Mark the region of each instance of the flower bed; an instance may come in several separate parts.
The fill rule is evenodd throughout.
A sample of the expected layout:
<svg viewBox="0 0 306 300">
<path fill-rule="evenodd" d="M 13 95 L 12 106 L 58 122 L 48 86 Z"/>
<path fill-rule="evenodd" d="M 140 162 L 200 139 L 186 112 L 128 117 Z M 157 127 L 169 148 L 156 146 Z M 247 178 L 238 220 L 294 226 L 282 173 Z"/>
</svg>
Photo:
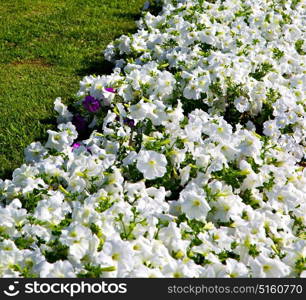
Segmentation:
<svg viewBox="0 0 306 300">
<path fill-rule="evenodd" d="M 55 102 L 55 109 L 58 113 L 58 131 L 48 131 L 49 138 L 46 144 L 32 143 L 25 151 L 27 163 L 14 171 L 12 180 L 0 181 L 0 277 L 100 277 L 305 277 L 306 247 L 305 237 L 306 193 L 305 162 L 305 104 L 306 68 L 305 17 L 305 4 L 301 1 L 246 1 L 162 0 L 162 11 L 156 16 L 147 11 L 139 22 L 138 32 L 129 36 L 123 36 L 109 45 L 105 52 L 105 57 L 116 64 L 112 75 L 88 76 L 80 82 L 79 101 L 68 109 L 58 97 Z"/>
</svg>

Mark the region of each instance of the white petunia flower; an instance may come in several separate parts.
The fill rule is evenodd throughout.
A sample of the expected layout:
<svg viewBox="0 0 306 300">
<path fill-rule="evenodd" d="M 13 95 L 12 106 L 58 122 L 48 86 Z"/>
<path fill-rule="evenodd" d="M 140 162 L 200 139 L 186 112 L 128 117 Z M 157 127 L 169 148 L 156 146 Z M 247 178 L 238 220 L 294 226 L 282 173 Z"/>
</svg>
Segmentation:
<svg viewBox="0 0 306 300">
<path fill-rule="evenodd" d="M 167 160 L 165 156 L 155 151 L 149 150 L 150 151 L 145 150 L 141 150 L 138 155 L 137 161 L 136 165 L 138 170 L 142 173 L 146 179 L 154 179 L 160 177 L 162 177 L 166 172 Z"/>
<path fill-rule="evenodd" d="M 59 114 L 57 118 L 57 123 L 66 123 L 71 121 L 73 116 L 73 114 L 68 110 L 67 106 L 62 103 L 60 97 L 58 97 L 54 102 L 54 110 Z"/>
<path fill-rule="evenodd" d="M 70 262 L 66 260 L 65 261 L 59 260 L 61 261 L 57 261 L 53 264 L 47 263 L 49 262 L 44 262 L 40 267 L 41 271 L 40 272 L 40 277 L 43 278 L 72 278 L 76 277 L 75 271 L 74 271 L 73 267 Z"/>
<path fill-rule="evenodd" d="M 263 255 L 261 255 L 250 261 L 250 264 L 252 272 L 254 277 L 262 277 L 260 278 L 267 277 L 285 277 L 289 275 L 290 271 L 290 270 L 289 266 L 284 263 L 277 258 L 272 259 Z"/>
<path fill-rule="evenodd" d="M 26 148 L 24 152 L 25 154 L 25 158 L 27 162 L 38 162 L 45 154 L 46 156 L 47 151 L 41 144 L 40 142 L 33 142 Z"/>
<path fill-rule="evenodd" d="M 188 218 L 201 220 L 205 220 L 207 215 L 211 208 L 206 199 L 206 195 L 205 192 L 198 187 L 193 185 L 187 189 L 183 190 L 180 195 L 179 202 L 180 203 L 182 212 L 185 213 Z"/>
</svg>

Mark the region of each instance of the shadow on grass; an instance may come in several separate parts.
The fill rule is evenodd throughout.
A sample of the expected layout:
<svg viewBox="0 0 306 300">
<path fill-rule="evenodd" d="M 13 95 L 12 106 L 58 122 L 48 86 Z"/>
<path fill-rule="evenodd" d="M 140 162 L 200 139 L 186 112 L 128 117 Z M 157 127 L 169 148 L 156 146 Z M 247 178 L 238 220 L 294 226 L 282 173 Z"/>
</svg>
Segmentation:
<svg viewBox="0 0 306 300">
<path fill-rule="evenodd" d="M 114 67 L 114 66 L 111 62 L 106 61 L 102 55 L 99 55 L 94 57 L 87 57 L 84 61 L 84 65 L 86 65 L 87 66 L 83 68 L 76 71 L 76 74 L 80 76 L 97 75 L 107 75 L 111 74 Z"/>
<path fill-rule="evenodd" d="M 42 124 L 46 125 L 50 125 L 52 127 L 56 128 L 57 124 L 56 118 L 55 115 L 47 118 L 41 119 L 38 121 Z"/>
<path fill-rule="evenodd" d="M 140 11 L 140 13 L 127 13 L 117 12 L 113 14 L 114 16 L 118 18 L 123 19 L 129 20 L 134 19 L 135 21 L 140 19 L 141 15 L 142 15 Z"/>
<path fill-rule="evenodd" d="M 4 168 L 0 169 L 0 179 L 11 179 L 12 177 L 13 170 L 12 169 L 8 167 L 9 168 Z"/>
</svg>

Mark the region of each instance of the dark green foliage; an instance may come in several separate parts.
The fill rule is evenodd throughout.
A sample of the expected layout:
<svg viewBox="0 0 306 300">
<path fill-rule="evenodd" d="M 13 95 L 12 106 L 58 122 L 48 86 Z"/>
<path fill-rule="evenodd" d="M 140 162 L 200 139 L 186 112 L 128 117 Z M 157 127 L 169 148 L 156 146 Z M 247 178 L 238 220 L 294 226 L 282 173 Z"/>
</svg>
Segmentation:
<svg viewBox="0 0 306 300">
<path fill-rule="evenodd" d="M 116 268 L 114 267 L 102 267 L 88 264 L 88 265 L 85 266 L 85 271 L 82 272 L 77 275 L 78 278 L 98 278 L 102 277 L 103 273 L 106 272 L 110 272 L 116 270 Z"/>
<path fill-rule="evenodd" d="M 293 124 L 287 124 L 285 127 L 280 129 L 280 132 L 283 134 L 289 134 L 294 133 L 294 131 Z"/>
<path fill-rule="evenodd" d="M 30 249 L 31 244 L 34 242 L 34 239 L 30 237 L 25 237 L 21 236 L 14 240 L 15 244 L 18 248 L 19 249 L 21 250 L 26 249 Z"/>
<path fill-rule="evenodd" d="M 230 185 L 234 188 L 239 188 L 241 184 L 246 177 L 247 176 L 243 174 L 242 175 L 241 170 L 237 169 L 234 165 L 228 168 L 223 168 L 222 170 L 213 172 L 213 175 L 216 179 L 224 181 L 226 184 Z"/>
<path fill-rule="evenodd" d="M 99 199 L 98 206 L 95 210 L 100 213 L 104 212 L 105 211 L 110 208 L 113 204 L 113 203 L 109 197 L 100 197 Z"/>
<path fill-rule="evenodd" d="M 48 192 L 46 190 L 42 190 L 34 189 L 31 193 L 29 192 L 24 195 L 20 195 L 19 198 L 22 204 L 22 207 L 26 209 L 29 213 L 33 213 L 39 201 L 43 199 L 44 197 L 44 196 L 48 195 Z"/>
<path fill-rule="evenodd" d="M 256 72 L 250 73 L 250 76 L 259 81 L 264 77 L 270 72 L 273 70 L 273 65 L 265 62 L 266 63 L 263 63 L 259 66 L 258 67 L 255 71 Z"/>
<path fill-rule="evenodd" d="M 279 50 L 278 48 L 274 48 L 273 51 L 273 58 L 278 60 L 284 56 L 284 51 Z"/>
<path fill-rule="evenodd" d="M 302 272 L 306 270 L 306 258 L 305 256 L 300 258 L 296 261 L 295 266 L 295 268 L 296 272 L 300 275 Z"/>
<path fill-rule="evenodd" d="M 235 259 L 239 261 L 239 255 L 238 255 L 233 252 L 224 250 L 225 251 L 220 252 L 218 255 L 219 260 L 223 263 L 225 263 L 228 258 L 230 258 Z"/>
<path fill-rule="evenodd" d="M 58 225 L 54 225 L 52 229 L 52 234 L 55 236 L 60 236 L 63 228 L 65 228 L 69 226 L 72 221 L 72 217 L 71 213 L 68 213 L 65 217 Z"/>
<path fill-rule="evenodd" d="M 304 44 L 304 40 L 298 40 L 297 42 L 296 40 L 295 47 L 296 51 L 301 55 L 305 55 L 306 53 L 302 48 Z"/>
<path fill-rule="evenodd" d="M 264 122 L 273 118 L 273 103 L 274 103 L 279 99 L 281 95 L 280 95 L 279 91 L 272 89 L 274 88 L 269 88 L 269 89 L 266 95 L 266 98 L 263 104 L 262 109 L 259 115 L 258 115 L 253 119 L 251 120 L 253 121 L 255 125 L 257 130 L 256 130 L 258 134 L 263 134 L 263 126 Z"/>
<path fill-rule="evenodd" d="M 295 9 L 296 7 L 302 0 L 292 0 L 291 3 L 290 7 L 291 9 Z"/>
<path fill-rule="evenodd" d="M 249 255 L 250 255 L 254 258 L 260 254 L 260 251 L 257 250 L 257 246 L 255 244 L 251 244 L 250 246 L 249 244 L 249 253 L 248 251 Z"/>
<path fill-rule="evenodd" d="M 260 207 L 258 200 L 256 200 L 252 194 L 252 191 L 250 189 L 244 190 L 246 191 L 241 192 L 239 196 L 241 197 L 243 202 L 248 205 L 249 205 L 254 209 L 256 209 Z"/>
<path fill-rule="evenodd" d="M 250 157 L 249 156 L 246 160 L 251 166 L 254 172 L 258 174 L 260 172 L 259 168 L 260 170 L 260 165 L 255 162 L 254 158 Z"/>
<path fill-rule="evenodd" d="M 45 254 L 46 259 L 49 263 L 53 263 L 59 260 L 65 260 L 67 259 L 69 247 L 60 243 L 58 239 L 57 239 L 49 243 L 49 245 L 53 248 L 52 249 L 51 251 L 45 251 L 44 256 Z"/>
<path fill-rule="evenodd" d="M 116 219 L 117 222 L 121 225 L 122 229 L 122 231 L 120 235 L 123 240 L 131 240 L 135 239 L 133 232 L 136 226 L 139 224 L 145 225 L 146 223 L 146 219 L 141 219 L 139 215 L 141 214 L 137 211 L 136 207 L 132 207 L 131 209 L 133 216 L 132 220 L 127 224 L 124 223 L 123 218 L 124 217 L 123 214 L 119 213 L 117 218 Z"/>
</svg>

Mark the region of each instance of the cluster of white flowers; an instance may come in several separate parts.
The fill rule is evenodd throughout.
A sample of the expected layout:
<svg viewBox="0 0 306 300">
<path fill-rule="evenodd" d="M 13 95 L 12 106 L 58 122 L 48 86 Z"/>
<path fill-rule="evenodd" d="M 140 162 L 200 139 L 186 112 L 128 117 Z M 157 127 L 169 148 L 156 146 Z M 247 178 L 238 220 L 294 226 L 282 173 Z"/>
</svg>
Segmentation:
<svg viewBox="0 0 306 300">
<path fill-rule="evenodd" d="M 256 0 L 161 0 L 162 11 L 156 16 L 147 11 L 139 23 L 139 29 L 134 35 L 123 36 L 111 44 L 105 51 L 106 57 L 117 65 L 111 75 L 85 77 L 80 84 L 79 101 L 69 108 L 58 99 L 54 102 L 59 124 L 57 131 L 48 130 L 49 138 L 45 146 L 38 142 L 30 145 L 25 152 L 27 163 L 14 171 L 12 180 L 0 180 L 0 277 L 278 277 L 293 277 L 306 276 L 306 234 L 305 105 L 306 67 L 305 18 L 306 6 L 304 1 Z"/>
</svg>

